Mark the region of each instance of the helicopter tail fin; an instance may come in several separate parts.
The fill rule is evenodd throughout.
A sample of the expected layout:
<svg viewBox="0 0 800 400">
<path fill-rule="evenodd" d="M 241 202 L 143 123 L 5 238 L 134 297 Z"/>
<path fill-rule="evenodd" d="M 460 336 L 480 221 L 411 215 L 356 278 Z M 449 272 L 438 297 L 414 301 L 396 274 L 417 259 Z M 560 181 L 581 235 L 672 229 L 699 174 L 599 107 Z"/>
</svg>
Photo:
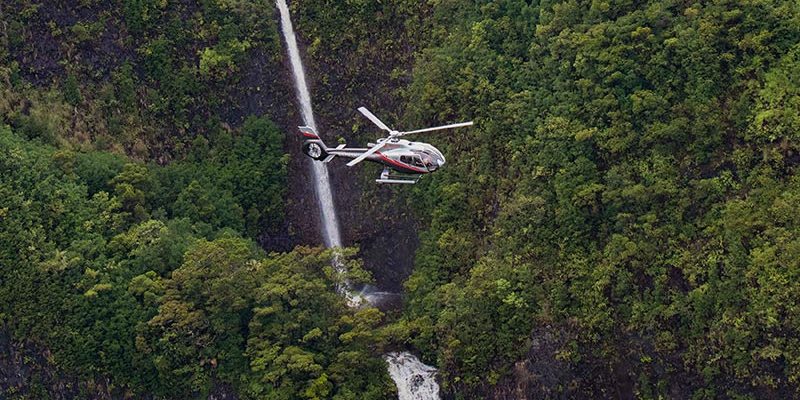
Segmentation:
<svg viewBox="0 0 800 400">
<path fill-rule="evenodd" d="M 299 126 L 300 133 L 308 140 L 321 140 L 315 129 L 315 128 L 308 126 Z"/>
</svg>

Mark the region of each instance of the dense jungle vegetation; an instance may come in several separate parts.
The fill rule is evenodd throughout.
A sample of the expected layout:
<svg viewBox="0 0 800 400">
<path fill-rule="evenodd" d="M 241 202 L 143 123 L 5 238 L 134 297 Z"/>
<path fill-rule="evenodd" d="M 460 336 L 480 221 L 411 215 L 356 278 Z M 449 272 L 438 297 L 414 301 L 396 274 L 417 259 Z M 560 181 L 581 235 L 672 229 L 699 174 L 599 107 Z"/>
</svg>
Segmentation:
<svg viewBox="0 0 800 400">
<path fill-rule="evenodd" d="M 269 118 L 288 109 L 285 97 L 277 97 L 279 73 L 261 68 L 281 68 L 281 50 L 271 3 L 233 1 L 175 2 L 134 0 L 115 3 L 92 1 L 58 2 L 7 1 L 0 3 L 0 261 L 0 328 L 26 348 L 19 385 L 11 369 L 4 371 L 0 398 L 147 397 L 183 399 L 207 397 L 209 393 L 232 392 L 242 398 L 387 398 L 395 391 L 378 352 L 377 326 L 384 316 L 375 308 L 349 309 L 335 288 L 345 277 L 331 269 L 331 252 L 301 246 L 284 253 L 264 252 L 255 241 L 284 229 L 289 158 L 284 149 L 285 134 Z M 349 250 L 343 254 L 351 279 L 367 279 Z M 67 385 L 53 385 L 52 374 L 62 374 Z"/>
<path fill-rule="evenodd" d="M 329 397 L 358 398 L 363 394 L 383 397 L 388 387 L 381 360 L 371 356 L 375 328 L 382 316 L 374 307 L 352 312 L 334 287 L 343 278 L 330 267 L 331 252 L 298 247 L 291 252 L 267 254 L 245 235 L 241 203 L 210 174 L 186 172 L 189 168 L 214 170 L 250 162 L 285 174 L 277 157 L 273 165 L 263 165 L 259 160 L 233 157 L 229 164 L 173 163 L 168 167 L 146 166 L 106 152 L 75 153 L 24 140 L 5 127 L 0 133 L 0 214 L 2 218 L 0 257 L 0 322 L 17 337 L 48 347 L 48 363 L 85 379 L 109 378 L 113 385 L 108 389 L 118 396 L 153 394 L 159 397 L 182 398 L 207 395 L 216 381 L 231 384 L 243 398 Z M 261 161 L 269 151 L 244 138 L 229 153 L 256 153 Z M 270 125 L 251 134 L 281 142 Z M 38 397 L 38 393 L 10 388 L 5 394 Z M 358 277 L 359 264 L 350 262 L 348 271 Z M 84 386 L 77 389 L 84 396 L 90 394 Z M 172 185 L 183 184 L 178 194 Z"/>
<path fill-rule="evenodd" d="M 631 1 L 623 0 L 367 1 L 297 0 L 290 5 L 306 50 L 321 123 L 350 140 L 374 139 L 364 120 L 343 111 L 378 104 L 384 119 L 410 128 L 474 118 L 476 127 L 425 138 L 446 153 L 448 165 L 412 188 L 378 189 L 368 183 L 374 170 L 362 168 L 364 205 L 389 196 L 413 212 L 420 236 L 402 312 L 388 319 L 376 309 L 349 310 L 334 289 L 341 278 L 329 267 L 329 252 L 302 246 L 281 253 L 262 250 L 259 239 L 285 230 L 287 185 L 292 175 L 283 132 L 275 124 L 296 125 L 272 1 L 254 0 L 148 0 L 47 2 L 0 0 L 0 326 L 16 339 L 43 350 L 44 364 L 81 380 L 75 395 L 90 395 L 103 382 L 118 397 L 198 398 L 227 386 L 243 398 L 388 398 L 394 390 L 379 356 L 384 347 L 411 346 L 438 369 L 443 395 L 452 398 L 792 398 L 800 396 L 800 182 L 800 3 L 789 0 Z M 11 398 L 40 398 L 49 390 L 36 381 L 0 393 Z M 364 279 L 359 260 L 348 250 L 351 274 Z"/>
<path fill-rule="evenodd" d="M 512 397 L 517 390 L 549 396 L 675 398 L 788 398 L 798 396 L 800 232 L 800 179 L 797 175 L 800 145 L 800 5 L 793 1 L 526 1 L 504 0 L 489 2 L 445 1 L 437 3 L 432 25 L 441 27 L 417 60 L 408 100 L 408 117 L 430 122 L 474 118 L 478 127 L 436 137 L 452 164 L 414 189 L 413 203 L 430 226 L 422 233 L 413 275 L 405 282 L 410 298 L 402 324 L 409 332 L 409 340 L 440 367 L 446 390 L 460 398 L 478 398 L 489 392 Z"/>
</svg>

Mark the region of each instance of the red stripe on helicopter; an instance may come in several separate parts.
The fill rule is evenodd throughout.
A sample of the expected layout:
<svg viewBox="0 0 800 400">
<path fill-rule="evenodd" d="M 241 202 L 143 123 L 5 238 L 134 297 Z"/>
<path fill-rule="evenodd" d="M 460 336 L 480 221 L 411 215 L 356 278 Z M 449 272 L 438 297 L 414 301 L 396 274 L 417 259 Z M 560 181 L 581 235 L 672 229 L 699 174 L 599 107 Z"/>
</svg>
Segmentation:
<svg viewBox="0 0 800 400">
<path fill-rule="evenodd" d="M 386 156 L 380 152 L 375 153 L 380 156 L 382 160 L 394 166 L 415 172 L 420 173 L 427 173 L 428 171 L 394 160 Z"/>
<path fill-rule="evenodd" d="M 318 139 L 320 138 L 316 135 L 310 133 L 304 132 L 300 132 L 302 133 L 304 137 L 316 139 Z"/>
</svg>

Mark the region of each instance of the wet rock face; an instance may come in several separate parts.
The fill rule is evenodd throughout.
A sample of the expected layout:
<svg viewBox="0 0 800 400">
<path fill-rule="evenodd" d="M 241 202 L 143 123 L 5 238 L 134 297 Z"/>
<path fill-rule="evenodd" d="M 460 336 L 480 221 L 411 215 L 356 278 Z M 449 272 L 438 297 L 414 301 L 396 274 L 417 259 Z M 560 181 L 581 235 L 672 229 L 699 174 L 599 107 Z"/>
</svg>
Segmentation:
<svg viewBox="0 0 800 400">
<path fill-rule="evenodd" d="M 576 376 L 569 363 L 562 359 L 556 357 L 558 351 L 572 338 L 574 333 L 549 325 L 543 325 L 531 334 L 531 347 L 524 359 L 515 363 L 512 374 L 496 386 L 492 395 L 493 399 L 525 399 L 548 398 L 568 398 L 576 393 L 572 391 L 576 387 L 569 384 L 575 382 Z"/>
<path fill-rule="evenodd" d="M 318 130 L 328 145 L 337 145 L 339 139 L 354 147 L 362 147 L 382 136 L 382 132 L 356 111 L 359 106 L 366 106 L 386 123 L 399 129 L 411 129 L 402 117 L 406 104 L 398 90 L 410 84 L 410 72 L 419 38 L 412 36 L 419 33 L 417 24 L 410 31 L 405 24 L 408 15 L 394 15 L 381 20 L 381 24 L 370 24 L 365 27 L 376 40 L 369 41 L 377 45 L 356 49 L 348 45 L 337 45 L 337 40 L 325 40 L 325 33 L 315 29 L 314 6 L 300 7 L 294 17 L 297 38 L 304 63 Z M 378 291 L 402 293 L 402 282 L 410 275 L 418 243 L 416 223 L 406 203 L 412 188 L 389 185 L 378 186 L 374 181 L 381 172 L 381 166 L 367 161 L 351 168 L 345 165 L 346 160 L 335 159 L 327 165 L 344 246 L 359 246 L 364 266 L 374 277 Z M 378 45 L 381 37 L 405 44 L 388 51 Z M 325 12 L 338 13 L 347 12 L 348 8 L 331 4 Z M 311 54 L 305 51 L 306 44 L 318 38 L 315 49 Z M 414 13 L 424 14 L 424 1 Z M 378 7 L 388 12 L 392 7 Z M 366 18 L 362 15 L 347 18 Z M 369 15 L 370 22 L 377 16 Z"/>
<path fill-rule="evenodd" d="M 374 181 L 383 169 L 380 165 L 370 162 L 365 162 L 353 167 L 345 166 L 346 160 L 334 159 L 328 166 L 332 190 L 344 246 L 357 246 L 360 250 L 359 257 L 363 260 L 365 269 L 372 273 L 378 290 L 399 293 L 403 291 L 402 284 L 412 271 L 414 258 L 418 244 L 418 227 L 406 202 L 406 198 L 412 188 L 402 185 L 379 185 Z M 366 144 L 364 139 L 347 133 L 346 125 L 358 117 L 354 107 L 350 115 L 340 120 L 331 119 L 341 113 L 336 104 L 321 103 L 317 109 L 318 121 L 322 134 L 328 138 L 343 137 L 349 146 L 361 147 Z M 369 131 L 377 138 L 378 133 L 370 127 Z M 321 87 L 321 91 L 330 90 L 330 87 Z M 386 105 L 384 109 L 389 110 L 392 106 Z"/>
<path fill-rule="evenodd" d="M 368 226 L 362 226 L 363 232 L 353 232 L 352 242 L 358 244 L 361 250 L 359 256 L 363 259 L 365 268 L 371 272 L 380 290 L 395 293 L 402 293 L 403 289 L 402 285 L 412 271 L 413 265 L 413 260 L 418 244 L 417 232 L 413 223 L 401 217 L 398 222 Z"/>
<path fill-rule="evenodd" d="M 416 374 L 411 379 L 411 388 L 412 392 L 418 392 L 420 388 L 424 383 L 425 379 L 422 375 Z"/>
<path fill-rule="evenodd" d="M 287 133 L 285 150 L 290 155 L 287 197 L 285 208 L 286 216 L 286 230 L 289 247 L 302 244 L 316 246 L 324 246 L 322 234 L 320 213 L 314 190 L 314 180 L 309 160 L 301 151 L 302 139 L 297 132 L 297 123 L 291 126 L 288 122 L 281 126 Z"/>
<path fill-rule="evenodd" d="M 620 334 L 617 352 L 610 364 L 608 358 L 593 356 L 590 351 L 582 352 L 581 363 L 574 363 L 558 355 L 572 343 L 581 343 L 585 336 L 580 327 L 568 322 L 559 323 L 543 322 L 532 330 L 530 340 L 531 345 L 526 355 L 516 362 L 508 375 L 494 386 L 485 388 L 479 393 L 458 392 L 466 398 L 514 399 L 518 400 L 537 399 L 637 399 L 636 379 L 645 369 L 650 376 L 662 376 L 664 382 L 670 382 L 667 389 L 670 398 L 683 399 L 692 397 L 691 385 L 701 386 L 700 377 L 690 375 L 678 368 L 665 368 L 654 363 L 645 365 L 639 362 L 640 354 L 653 351 L 648 341 L 634 334 Z M 792 396 L 759 396 L 756 398 L 787 398 Z"/>
<path fill-rule="evenodd" d="M 218 385 L 214 387 L 212 391 L 209 395 L 208 400 L 237 400 L 238 398 L 236 394 L 230 385 L 225 384 L 221 385 Z"/>
</svg>

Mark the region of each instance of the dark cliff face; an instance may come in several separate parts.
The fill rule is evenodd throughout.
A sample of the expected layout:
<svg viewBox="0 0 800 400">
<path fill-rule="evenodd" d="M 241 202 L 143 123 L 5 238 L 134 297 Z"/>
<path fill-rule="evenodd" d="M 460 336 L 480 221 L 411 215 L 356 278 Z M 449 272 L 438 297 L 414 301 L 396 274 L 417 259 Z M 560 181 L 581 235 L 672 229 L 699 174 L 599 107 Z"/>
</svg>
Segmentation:
<svg viewBox="0 0 800 400">
<path fill-rule="evenodd" d="M 5 328 L 0 328 L 0 399 L 40 399 L 63 400 L 81 399 L 92 400 L 140 399 L 145 400 L 154 399 L 150 395 L 135 397 L 102 377 L 91 379 L 81 379 L 54 367 L 49 360 L 51 356 L 49 351 L 31 342 L 14 340 Z M 231 387 L 225 384 L 217 384 L 208 396 L 208 400 L 236 400 L 238 397 Z"/>
<path fill-rule="evenodd" d="M 359 106 L 367 107 L 386 123 L 398 129 L 412 128 L 401 117 L 406 107 L 400 91 L 410 83 L 410 73 L 418 41 L 404 24 L 408 15 L 394 15 L 391 7 L 377 6 L 382 12 L 353 15 L 355 8 L 342 5 L 303 4 L 293 16 L 298 40 L 303 56 L 317 124 L 324 141 L 336 144 L 341 141 L 352 147 L 363 147 L 383 136 L 383 132 L 356 111 Z M 418 242 L 417 234 L 419 226 L 408 205 L 413 188 L 405 185 L 378 185 L 375 181 L 383 167 L 367 161 L 353 167 L 346 167 L 347 160 L 334 159 L 328 166 L 343 243 L 347 246 L 357 246 L 366 269 L 373 274 L 378 290 L 401 293 L 403 281 L 410 275 Z M 359 21 L 339 26 L 320 26 L 315 7 L 324 7 L 332 21 L 349 20 Z M 388 50 L 382 46 L 385 40 L 406 43 Z M 360 38 L 371 45 L 361 46 L 352 37 Z"/>
<path fill-rule="evenodd" d="M 299 114 L 291 69 L 288 63 L 288 57 L 284 54 L 282 58 L 283 62 L 277 74 L 282 89 L 281 96 L 283 114 L 275 117 L 275 122 L 286 132 L 284 149 L 286 153 L 290 155 L 288 170 L 288 190 L 285 205 L 286 218 L 285 229 L 281 236 L 259 242 L 262 246 L 269 250 L 285 251 L 299 244 L 324 246 L 321 231 L 321 217 L 318 204 L 315 197 L 313 176 L 309 159 L 302 153 L 301 148 L 303 140 L 298 130 L 298 126 L 303 124 Z"/>
<path fill-rule="evenodd" d="M 378 290 L 398 293 L 402 291 L 402 283 L 410 274 L 417 245 L 417 226 L 405 204 L 409 189 L 395 186 L 376 186 L 374 180 L 380 172 L 381 166 L 367 162 L 351 168 L 345 165 L 347 160 L 335 159 L 327 165 L 343 244 L 347 247 L 357 246 L 366 269 L 372 273 Z M 396 68 L 409 68 L 412 64 L 408 62 L 412 49 L 377 63 L 381 67 L 353 69 L 352 65 L 366 65 L 377 60 L 370 59 L 371 54 L 354 56 L 343 49 L 317 48 L 313 57 L 307 53 L 309 40 L 302 30 L 304 24 L 313 23 L 300 14 L 292 16 L 319 132 L 328 145 L 336 145 L 341 138 L 350 146 L 364 146 L 366 141 L 378 138 L 379 131 L 362 118 L 355 108 L 365 104 L 387 118 L 398 113 L 403 108 L 401 99 L 391 95 L 408 81 L 389 77 Z M 288 196 L 286 202 L 286 236 L 265 238 L 261 243 L 266 249 L 283 250 L 295 245 L 323 245 L 321 213 L 315 194 L 311 162 L 301 151 L 302 138 L 297 129 L 302 123 L 291 71 L 285 50 L 281 54 L 282 66 L 276 75 L 274 69 L 257 69 L 245 71 L 246 77 L 254 73 L 253 83 L 247 86 L 269 84 L 281 88 L 272 92 L 283 102 L 278 104 L 273 100 L 263 112 L 269 112 L 275 122 L 286 131 L 285 151 L 290 155 Z M 256 76 L 264 71 L 273 71 L 270 82 L 263 82 L 264 78 Z M 359 136 L 352 132 L 353 124 L 362 126 Z"/>
<path fill-rule="evenodd" d="M 50 364 L 48 360 L 51 355 L 47 350 L 28 342 L 23 342 L 12 339 L 6 329 L 2 328 L 0 332 L 0 399 L 27 398 L 47 398 L 55 400 L 65 400 L 83 397 L 94 400 L 103 400 L 123 397 L 122 393 L 113 393 L 109 388 L 109 383 L 101 378 L 94 381 L 81 380 L 60 371 Z"/>
</svg>

